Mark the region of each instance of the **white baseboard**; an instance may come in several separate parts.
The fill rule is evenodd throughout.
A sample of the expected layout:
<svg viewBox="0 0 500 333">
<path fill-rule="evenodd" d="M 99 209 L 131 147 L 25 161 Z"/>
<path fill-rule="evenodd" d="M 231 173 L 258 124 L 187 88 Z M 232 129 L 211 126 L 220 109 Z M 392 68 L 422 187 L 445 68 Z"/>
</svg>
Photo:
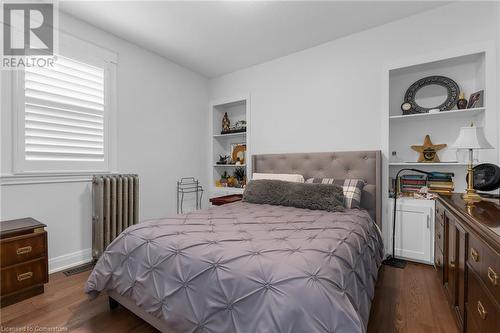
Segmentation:
<svg viewBox="0 0 500 333">
<path fill-rule="evenodd" d="M 61 271 L 69 268 L 87 263 L 92 261 L 92 250 L 90 248 L 67 254 L 53 258 L 49 259 L 49 274 Z"/>
</svg>

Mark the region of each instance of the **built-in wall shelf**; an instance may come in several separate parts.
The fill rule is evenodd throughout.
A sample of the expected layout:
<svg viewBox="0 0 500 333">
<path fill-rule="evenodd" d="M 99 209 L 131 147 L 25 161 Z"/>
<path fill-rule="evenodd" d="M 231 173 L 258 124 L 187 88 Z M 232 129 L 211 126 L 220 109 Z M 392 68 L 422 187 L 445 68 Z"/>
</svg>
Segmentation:
<svg viewBox="0 0 500 333">
<path fill-rule="evenodd" d="M 425 118 L 447 117 L 468 116 L 475 116 L 479 114 L 484 112 L 487 108 L 482 107 L 480 108 L 474 108 L 458 110 L 442 111 L 434 113 L 424 113 L 418 114 L 400 115 L 390 116 L 389 118 L 390 120 L 401 119 Z"/>
<path fill-rule="evenodd" d="M 237 133 L 221 134 L 217 134 L 213 135 L 214 138 L 218 138 L 231 137 L 235 137 L 246 136 L 246 132 L 241 132 Z"/>
<path fill-rule="evenodd" d="M 241 167 L 245 168 L 246 166 L 246 164 L 239 165 L 233 164 L 215 164 L 214 167 L 227 167 L 232 168 Z"/>
<path fill-rule="evenodd" d="M 498 143 L 498 118 L 496 114 L 497 90 L 494 78 L 496 59 L 494 44 L 485 43 L 481 45 L 467 46 L 458 49 L 437 51 L 426 55 L 399 60 L 388 66 L 388 103 L 384 105 L 386 109 L 387 143 L 387 183 L 390 187 L 398 171 L 404 168 L 412 168 L 432 171 L 451 172 L 455 174 L 453 180 L 456 192 L 463 192 L 466 188 L 466 180 L 468 152 L 464 150 L 457 150 L 454 146 L 462 127 L 470 126 L 472 122 L 475 126 L 483 127 L 488 141 Z M 423 78 L 436 75 L 450 78 L 458 84 L 459 91 L 468 101 L 473 93 L 483 91 L 483 101 L 477 107 L 466 109 L 458 109 L 429 113 L 403 115 L 401 108 L 407 89 L 414 83 Z M 447 97 L 447 89 L 438 85 L 429 85 L 414 93 L 415 103 L 423 107 L 432 109 L 444 102 Z M 427 134 L 434 145 L 445 144 L 437 153 L 441 163 L 417 163 L 420 154 L 411 148 L 414 145 L 422 145 Z M 474 163 L 497 163 L 497 150 L 474 150 Z"/>
<path fill-rule="evenodd" d="M 440 166 L 463 166 L 468 164 L 465 162 L 445 162 L 431 163 L 411 162 L 395 162 L 393 163 L 389 163 L 390 166 Z"/>
<path fill-rule="evenodd" d="M 208 196 L 211 197 L 233 194 L 241 194 L 244 188 L 234 187 L 217 187 L 223 177 L 230 176 L 235 177 L 239 174 L 240 168 L 244 169 L 247 180 L 251 174 L 251 164 L 249 161 L 251 157 L 250 150 L 250 120 L 249 95 L 244 96 L 240 96 L 217 101 L 210 104 L 209 115 L 209 159 L 208 163 L 209 171 L 209 186 L 210 192 Z M 232 164 L 217 164 L 220 156 L 228 156 L 231 160 L 233 148 L 242 145 L 246 145 L 246 151 L 243 157 L 245 159 L 239 161 L 240 165 Z M 241 121 L 246 121 L 246 131 L 225 134 L 221 134 L 222 126 L 222 122 L 225 114 L 227 114 L 231 126 Z M 245 179 L 241 180 L 236 180 L 241 182 L 242 187 L 245 183 Z"/>
</svg>

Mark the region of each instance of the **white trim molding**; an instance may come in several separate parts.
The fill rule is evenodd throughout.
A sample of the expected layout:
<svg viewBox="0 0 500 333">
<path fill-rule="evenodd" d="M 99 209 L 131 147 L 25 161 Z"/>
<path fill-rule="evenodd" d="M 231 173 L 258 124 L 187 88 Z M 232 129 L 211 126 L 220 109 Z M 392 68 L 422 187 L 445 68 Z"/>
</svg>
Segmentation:
<svg viewBox="0 0 500 333">
<path fill-rule="evenodd" d="M 25 71 L 14 71 L 11 76 L 12 96 L 12 108 L 14 112 L 12 118 L 12 171 L 15 176 L 27 173 L 61 173 L 72 172 L 77 173 L 90 171 L 97 172 L 107 172 L 116 170 L 117 164 L 117 96 L 117 53 L 108 50 L 75 37 L 64 33 L 60 33 L 61 38 L 59 56 L 104 69 L 104 110 L 103 133 L 104 157 L 103 161 L 91 161 L 53 160 L 49 159 L 37 160 L 27 160 L 25 149 Z"/>
<path fill-rule="evenodd" d="M 92 261 L 92 254 L 91 247 L 83 250 L 63 255 L 55 258 L 49 259 L 49 274 L 57 272 L 77 266 L 87 263 Z"/>
<path fill-rule="evenodd" d="M 94 175 L 111 174 L 107 172 L 97 172 L 93 173 L 85 172 L 80 172 L 78 173 L 49 173 L 43 174 L 37 173 L 15 174 L 6 174 L 0 176 L 0 185 L 4 186 L 15 185 L 45 184 L 58 183 L 91 182 Z"/>
</svg>

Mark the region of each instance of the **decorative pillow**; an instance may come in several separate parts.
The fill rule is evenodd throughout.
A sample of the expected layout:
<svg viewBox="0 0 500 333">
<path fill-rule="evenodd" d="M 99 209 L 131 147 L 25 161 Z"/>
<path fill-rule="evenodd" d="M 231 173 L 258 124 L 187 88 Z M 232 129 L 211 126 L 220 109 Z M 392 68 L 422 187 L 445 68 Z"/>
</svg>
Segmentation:
<svg viewBox="0 0 500 333">
<path fill-rule="evenodd" d="M 262 173 L 253 173 L 253 180 L 259 180 L 263 179 L 272 180 L 278 180 L 292 182 L 304 183 L 304 178 L 302 175 L 298 174 L 282 174 Z"/>
<path fill-rule="evenodd" d="M 360 208 L 361 199 L 362 191 L 365 185 L 365 181 L 361 179 L 344 179 L 322 178 L 310 178 L 305 182 L 308 183 L 335 184 L 343 187 L 344 201 L 345 207 L 349 209 L 354 208 Z"/>
<path fill-rule="evenodd" d="M 287 206 L 299 208 L 315 210 L 340 211 L 344 211 L 344 199 L 342 187 L 334 184 L 311 184 L 292 182 L 286 182 L 278 180 L 252 180 L 247 185 L 243 194 L 243 201 L 258 204 L 265 204 Z"/>
</svg>

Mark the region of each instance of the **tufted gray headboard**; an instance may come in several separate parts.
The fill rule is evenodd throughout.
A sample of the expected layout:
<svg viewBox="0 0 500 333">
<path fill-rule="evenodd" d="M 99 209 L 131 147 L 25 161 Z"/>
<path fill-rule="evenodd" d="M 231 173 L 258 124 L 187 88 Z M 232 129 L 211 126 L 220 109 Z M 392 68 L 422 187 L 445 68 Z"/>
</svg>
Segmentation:
<svg viewBox="0 0 500 333">
<path fill-rule="evenodd" d="M 349 178 L 355 178 L 364 179 L 367 183 L 364 188 L 362 195 L 361 206 L 368 211 L 377 224 L 381 227 L 381 151 L 352 151 L 350 152 L 332 152 L 310 153 L 266 154 L 252 156 L 252 168 L 253 172 L 266 173 L 277 173 L 302 174 L 306 180 L 314 177 L 344 179 Z"/>
</svg>

